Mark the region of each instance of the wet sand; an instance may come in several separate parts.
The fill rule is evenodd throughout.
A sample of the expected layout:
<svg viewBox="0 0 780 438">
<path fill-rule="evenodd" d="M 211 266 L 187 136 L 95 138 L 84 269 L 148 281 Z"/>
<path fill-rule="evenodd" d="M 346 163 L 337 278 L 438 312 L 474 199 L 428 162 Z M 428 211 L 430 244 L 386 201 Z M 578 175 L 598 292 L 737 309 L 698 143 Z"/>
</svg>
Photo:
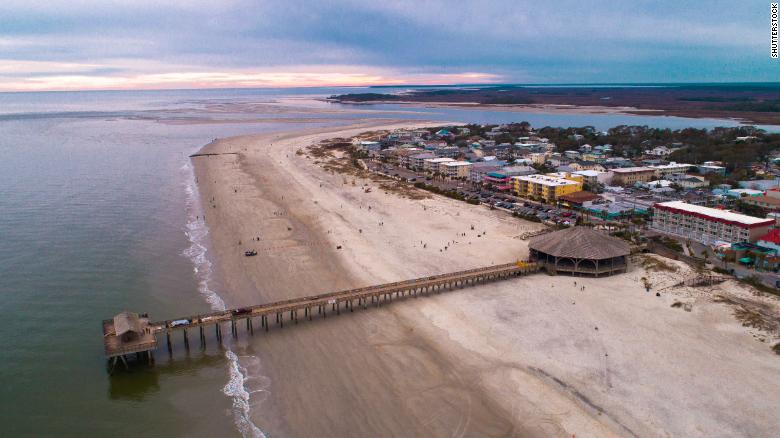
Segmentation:
<svg viewBox="0 0 780 438">
<path fill-rule="evenodd" d="M 629 273 L 607 279 L 584 280 L 589 292 L 578 297 L 571 278 L 540 275 L 467 289 L 298 324 L 248 338 L 243 332 L 235 348 L 249 376 L 246 386 L 252 392 L 251 420 L 270 436 L 572 436 L 632 436 L 761 435 L 780 425 L 771 410 L 780 399 L 780 363 L 764 343 L 757 342 L 731 315 L 726 305 L 705 302 L 690 313 L 670 308 L 671 294 L 658 298 L 645 293 L 638 278 L 647 274 L 635 267 Z M 193 158 L 221 288 L 219 292 L 228 306 L 239 306 L 512 261 L 527 256 L 527 243 L 517 237 L 540 226 L 501 213 L 440 197 L 411 201 L 375 188 L 366 194 L 359 180 L 325 172 L 310 159 L 294 152 L 320 139 L 349 136 L 373 129 L 413 125 L 374 120 L 345 127 L 217 140 L 199 152 L 219 154 Z M 257 249 L 257 257 L 243 257 L 246 249 Z M 716 390 L 728 378 L 728 392 Z"/>
</svg>

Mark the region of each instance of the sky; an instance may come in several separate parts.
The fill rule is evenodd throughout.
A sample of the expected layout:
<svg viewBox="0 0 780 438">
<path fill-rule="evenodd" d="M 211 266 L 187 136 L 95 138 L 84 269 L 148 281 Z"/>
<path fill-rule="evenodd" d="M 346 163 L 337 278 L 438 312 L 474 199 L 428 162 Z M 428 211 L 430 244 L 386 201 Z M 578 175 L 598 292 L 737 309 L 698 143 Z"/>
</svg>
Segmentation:
<svg viewBox="0 0 780 438">
<path fill-rule="evenodd" d="M 770 58 L 769 2 L 752 0 L 559 1 L 511 0 L 482 1 L 430 0 L 186 0 L 65 0 L 1 0 L 0 5 L 0 91 L 321 86 L 487 83 L 780 82 L 780 61 Z"/>
</svg>

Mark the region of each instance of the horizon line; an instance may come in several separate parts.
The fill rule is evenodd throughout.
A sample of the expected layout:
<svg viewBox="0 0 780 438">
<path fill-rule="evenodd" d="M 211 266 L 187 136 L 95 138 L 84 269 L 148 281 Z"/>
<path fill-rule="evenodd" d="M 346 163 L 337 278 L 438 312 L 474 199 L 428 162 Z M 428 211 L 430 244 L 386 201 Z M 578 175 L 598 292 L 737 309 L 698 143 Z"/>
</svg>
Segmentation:
<svg viewBox="0 0 780 438">
<path fill-rule="evenodd" d="M 780 85 L 780 81 L 719 81 L 704 81 L 702 82 L 571 82 L 531 83 L 513 82 L 499 83 L 495 82 L 473 83 L 427 84 L 385 84 L 363 85 L 312 85 L 290 86 L 240 87 L 205 87 L 195 88 L 189 87 L 175 88 L 124 88 L 53 90 L 0 90 L 0 94 L 43 93 L 102 92 L 149 92 L 172 91 L 199 91 L 222 90 L 273 90 L 296 89 L 345 88 L 430 88 L 457 87 L 491 87 L 510 86 L 523 87 L 548 86 L 558 86 L 562 87 L 571 86 L 656 86 L 660 87 L 667 86 L 692 85 Z"/>
</svg>

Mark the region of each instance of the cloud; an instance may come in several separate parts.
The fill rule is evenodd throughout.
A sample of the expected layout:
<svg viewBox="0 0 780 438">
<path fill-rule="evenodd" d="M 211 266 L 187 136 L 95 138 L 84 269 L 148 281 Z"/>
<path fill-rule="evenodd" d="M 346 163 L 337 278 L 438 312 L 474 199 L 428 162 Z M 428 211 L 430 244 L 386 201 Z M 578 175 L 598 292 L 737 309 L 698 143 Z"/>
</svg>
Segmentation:
<svg viewBox="0 0 780 438">
<path fill-rule="evenodd" d="M 474 71 L 485 78 L 529 82 L 596 82 L 730 80 L 765 80 L 777 77 L 777 65 L 768 59 L 767 5 L 763 1 L 749 0 L 736 5 L 733 1 L 683 2 L 672 0 L 618 2 L 602 0 L 556 2 L 523 0 L 478 1 L 408 0 L 369 2 L 358 0 L 277 0 L 171 1 L 5 0 L 0 3 L 0 58 L 11 65 L 0 71 L 3 88 L 33 84 L 37 87 L 56 83 L 82 87 L 88 77 L 100 78 L 95 84 L 151 86 L 155 77 L 161 86 L 181 83 L 184 77 L 210 84 L 285 83 L 303 70 L 344 76 L 303 77 L 308 84 L 341 80 L 407 82 L 419 77 L 457 80 Z"/>
</svg>

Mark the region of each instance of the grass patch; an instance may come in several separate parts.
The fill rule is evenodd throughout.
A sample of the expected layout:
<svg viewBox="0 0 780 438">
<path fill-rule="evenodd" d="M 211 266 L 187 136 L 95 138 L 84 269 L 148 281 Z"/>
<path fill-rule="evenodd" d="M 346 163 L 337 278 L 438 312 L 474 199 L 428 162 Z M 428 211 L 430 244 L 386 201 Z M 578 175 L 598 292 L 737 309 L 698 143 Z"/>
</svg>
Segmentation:
<svg viewBox="0 0 780 438">
<path fill-rule="evenodd" d="M 644 256 L 642 260 L 642 267 L 646 270 L 650 271 L 667 272 L 677 272 L 678 270 L 677 266 L 666 262 L 658 258 L 648 256 Z"/>
<path fill-rule="evenodd" d="M 681 244 L 677 241 L 674 239 L 667 237 L 663 237 L 660 239 L 660 243 L 664 246 L 676 252 L 681 253 L 683 252 L 683 248 Z"/>
<path fill-rule="evenodd" d="M 755 275 L 751 275 L 740 280 L 742 283 L 747 284 L 762 292 L 763 292 L 777 296 L 780 296 L 780 291 L 776 288 L 769 286 L 765 285 L 761 280 L 759 276 Z"/>
</svg>

